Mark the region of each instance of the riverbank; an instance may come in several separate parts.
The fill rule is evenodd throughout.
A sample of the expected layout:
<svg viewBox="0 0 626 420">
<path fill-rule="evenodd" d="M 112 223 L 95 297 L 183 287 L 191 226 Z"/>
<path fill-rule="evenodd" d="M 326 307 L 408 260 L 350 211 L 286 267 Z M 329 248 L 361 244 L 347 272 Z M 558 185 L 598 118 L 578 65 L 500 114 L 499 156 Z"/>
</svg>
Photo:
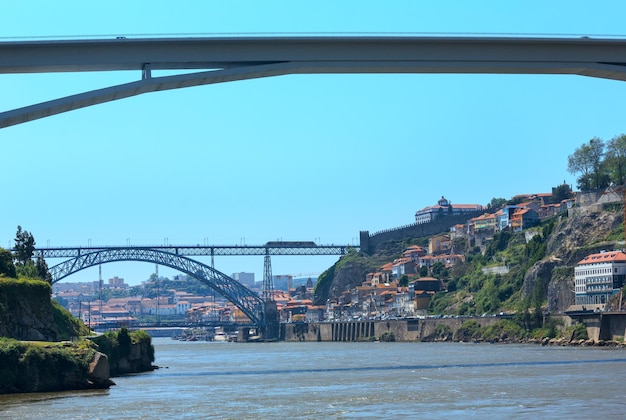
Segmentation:
<svg viewBox="0 0 626 420">
<path fill-rule="evenodd" d="M 0 338 L 0 394 L 32 392 L 46 392 L 91 389 L 106 389 L 116 384 L 110 378 L 125 374 L 150 371 L 154 370 L 154 348 L 149 335 L 143 331 L 131 332 L 123 329 L 118 332 L 111 332 L 98 336 L 71 341 L 57 342 L 22 341 L 6 338 Z"/>
<path fill-rule="evenodd" d="M 624 336 L 616 333 L 624 334 L 624 330 L 620 329 L 623 322 L 622 316 L 612 316 L 605 315 L 602 322 L 603 328 L 597 326 L 598 322 L 576 322 L 567 316 L 553 317 L 547 321 L 545 327 L 529 332 L 511 318 L 505 317 L 468 317 L 404 319 L 377 321 L 324 322 L 316 323 L 295 323 L 281 324 L 280 337 L 282 341 L 300 342 L 309 341 L 388 341 L 411 342 L 479 342 L 502 343 L 523 343 L 547 345 L 600 346 L 609 346 L 618 347 L 623 346 Z"/>
<path fill-rule="evenodd" d="M 72 390 L 109 388 L 115 383 L 110 379 L 108 359 L 106 355 L 96 350 L 96 346 L 85 340 L 77 342 L 25 342 L 0 337 L 0 393 L 46 392 Z"/>
</svg>

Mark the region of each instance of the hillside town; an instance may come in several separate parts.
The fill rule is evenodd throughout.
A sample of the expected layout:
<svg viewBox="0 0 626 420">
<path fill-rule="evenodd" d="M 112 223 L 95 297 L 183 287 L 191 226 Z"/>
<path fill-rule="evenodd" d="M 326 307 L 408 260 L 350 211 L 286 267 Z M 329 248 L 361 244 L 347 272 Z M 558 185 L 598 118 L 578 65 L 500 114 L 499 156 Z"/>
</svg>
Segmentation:
<svg viewBox="0 0 626 420">
<path fill-rule="evenodd" d="M 376 270 L 367 274 L 360 285 L 342 292 L 339 298 L 326 301 L 326 305 L 314 305 L 314 298 L 316 278 L 296 279 L 288 275 L 274 276 L 273 297 L 277 304 L 281 322 L 304 322 L 382 319 L 427 316 L 430 302 L 434 294 L 446 290 L 447 280 L 442 273 L 465 260 L 468 250 L 484 249 L 497 233 L 503 231 L 517 232 L 526 231 L 527 241 L 536 233 L 532 230 L 543 219 L 570 211 L 577 203 L 573 197 L 554 203 L 552 194 L 529 194 L 515 196 L 505 204 L 496 209 L 473 204 L 454 204 L 443 196 L 435 205 L 418 210 L 415 215 L 416 224 L 428 223 L 452 215 L 480 212 L 478 216 L 469 218 L 465 224 L 456 224 L 447 232 L 431 236 L 424 246 L 409 245 L 399 257 L 382 265 Z M 54 296 L 68 308 L 73 315 L 82 319 L 88 325 L 95 328 L 139 325 L 143 322 L 185 322 L 190 324 L 215 323 L 245 323 L 248 319 L 233 303 L 213 294 L 196 294 L 177 289 L 176 284 L 184 285 L 193 280 L 181 275 L 173 278 L 174 287 L 157 290 L 157 297 L 138 294 L 144 287 L 154 287 L 165 280 L 154 276 L 140 287 L 130 288 L 121 278 L 113 277 L 106 283 L 99 281 L 88 283 L 59 283 L 54 285 Z M 626 273 L 626 253 L 619 251 L 588 255 L 577 265 L 575 273 L 575 305 L 580 309 L 602 310 L 608 299 L 622 287 Z M 232 278 L 261 295 L 261 282 L 255 282 L 253 273 L 233 273 Z M 494 273 L 507 273 L 507 265 L 482 269 Z M 105 300 L 101 296 L 104 288 L 112 297 Z"/>
</svg>

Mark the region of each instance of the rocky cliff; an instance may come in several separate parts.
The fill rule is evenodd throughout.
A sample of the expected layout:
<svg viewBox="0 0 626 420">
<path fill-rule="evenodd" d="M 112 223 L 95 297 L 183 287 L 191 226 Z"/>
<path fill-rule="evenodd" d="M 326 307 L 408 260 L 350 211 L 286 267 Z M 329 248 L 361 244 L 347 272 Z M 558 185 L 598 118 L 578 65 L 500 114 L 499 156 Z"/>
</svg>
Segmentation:
<svg viewBox="0 0 626 420">
<path fill-rule="evenodd" d="M 151 341 L 151 337 L 145 331 L 135 331 L 129 332 L 125 327 L 118 331 L 112 331 L 96 337 L 91 337 L 89 340 L 96 344 L 99 350 L 107 355 L 110 368 L 110 372 L 111 376 L 118 376 L 123 374 L 144 372 L 156 369 L 152 364 L 155 360 L 154 353 L 154 348 Z"/>
<path fill-rule="evenodd" d="M 39 392 L 46 392 L 81 389 L 104 388 L 110 387 L 113 383 L 109 378 L 109 368 L 107 356 L 97 351 L 85 342 L 77 343 L 62 342 L 58 343 L 31 343 L 8 339 L 0 339 L 0 393 Z"/>
<path fill-rule="evenodd" d="M 557 224 L 547 241 L 545 258 L 534 265 L 525 273 L 522 293 L 523 297 L 532 295 L 536 282 L 540 281 L 548 303 L 547 309 L 551 312 L 560 312 L 566 310 L 569 306 L 574 304 L 574 266 L 588 255 L 606 250 L 613 250 L 624 246 L 623 241 L 607 240 L 617 235 L 610 235 L 619 229 L 623 219 L 623 215 L 621 211 L 598 210 L 595 206 L 587 208 L 577 208 L 570 217 L 562 218 Z"/>
<path fill-rule="evenodd" d="M 50 301 L 51 289 L 49 284 L 43 281 L 29 280 L 0 279 L 0 336 L 9 337 L 20 340 L 55 341 L 59 340 L 59 333 L 55 325 L 52 306 Z"/>
</svg>

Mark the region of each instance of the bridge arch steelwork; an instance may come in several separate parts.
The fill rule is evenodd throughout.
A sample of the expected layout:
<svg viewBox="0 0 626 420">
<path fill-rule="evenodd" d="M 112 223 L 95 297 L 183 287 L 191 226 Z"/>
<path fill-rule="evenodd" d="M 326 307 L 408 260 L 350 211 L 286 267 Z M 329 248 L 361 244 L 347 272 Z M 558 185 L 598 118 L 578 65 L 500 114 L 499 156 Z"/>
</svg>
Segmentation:
<svg viewBox="0 0 626 420">
<path fill-rule="evenodd" d="M 90 267 L 112 262 L 131 261 L 138 261 L 158 264 L 178 270 L 193 277 L 212 288 L 238 307 L 254 324 L 262 328 L 266 327 L 265 304 L 260 297 L 240 283 L 207 265 L 183 256 L 164 251 L 146 248 L 120 248 L 102 249 L 79 255 L 71 259 L 58 264 L 50 268 L 53 284 L 77 272 Z"/>
</svg>

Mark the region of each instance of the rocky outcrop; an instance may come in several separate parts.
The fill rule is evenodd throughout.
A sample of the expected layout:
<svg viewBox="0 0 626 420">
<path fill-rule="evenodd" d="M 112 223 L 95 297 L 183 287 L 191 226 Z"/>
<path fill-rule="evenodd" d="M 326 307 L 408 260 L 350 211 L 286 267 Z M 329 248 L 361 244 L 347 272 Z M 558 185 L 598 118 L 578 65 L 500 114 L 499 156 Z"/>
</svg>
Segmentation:
<svg viewBox="0 0 626 420">
<path fill-rule="evenodd" d="M 574 268 L 578 262 L 590 254 L 597 253 L 603 250 L 612 250 L 624 245 L 604 240 L 609 233 L 619 227 L 623 219 L 622 212 L 617 212 L 594 210 L 587 208 L 578 208 L 571 217 L 563 218 L 555 227 L 546 244 L 546 257 L 532 266 L 525 274 L 522 292 L 523 297 L 532 296 L 537 281 L 541 281 L 541 286 L 548 302 L 548 311 L 553 312 L 562 312 L 574 303 L 573 284 Z"/>
<path fill-rule="evenodd" d="M 47 392 L 70 390 L 109 388 L 114 383 L 110 380 L 107 356 L 92 349 L 76 346 L 70 343 L 56 343 L 44 346 L 15 341 L 5 341 L 0 348 L 0 393 Z"/>
<path fill-rule="evenodd" d="M 156 368 L 151 364 L 154 360 L 153 352 L 154 351 L 150 342 L 144 342 L 132 343 L 128 354 L 114 361 L 111 365 L 110 371 L 113 376 L 117 376 L 123 374 L 144 372 L 153 370 Z"/>
<path fill-rule="evenodd" d="M 114 385 L 110 378 L 110 368 L 108 358 L 106 355 L 100 352 L 96 352 L 92 360 L 89 365 L 88 374 L 88 382 L 95 387 L 102 388 L 107 388 L 112 385 Z"/>
<path fill-rule="evenodd" d="M 362 265 L 356 262 L 351 262 L 344 265 L 340 269 L 336 270 L 329 296 L 330 299 L 337 299 L 344 291 L 349 290 L 357 285 L 360 285 L 367 271 L 365 269 Z"/>
<path fill-rule="evenodd" d="M 123 374 L 144 372 L 156 369 L 152 364 L 154 361 L 154 348 L 151 342 L 151 338 L 145 331 L 135 331 L 129 332 L 126 328 L 122 328 L 120 331 L 116 332 L 111 331 L 99 336 L 94 337 L 90 337 L 90 340 L 97 345 L 98 350 L 108 356 L 109 371 L 111 376 L 118 376 Z"/>
</svg>

